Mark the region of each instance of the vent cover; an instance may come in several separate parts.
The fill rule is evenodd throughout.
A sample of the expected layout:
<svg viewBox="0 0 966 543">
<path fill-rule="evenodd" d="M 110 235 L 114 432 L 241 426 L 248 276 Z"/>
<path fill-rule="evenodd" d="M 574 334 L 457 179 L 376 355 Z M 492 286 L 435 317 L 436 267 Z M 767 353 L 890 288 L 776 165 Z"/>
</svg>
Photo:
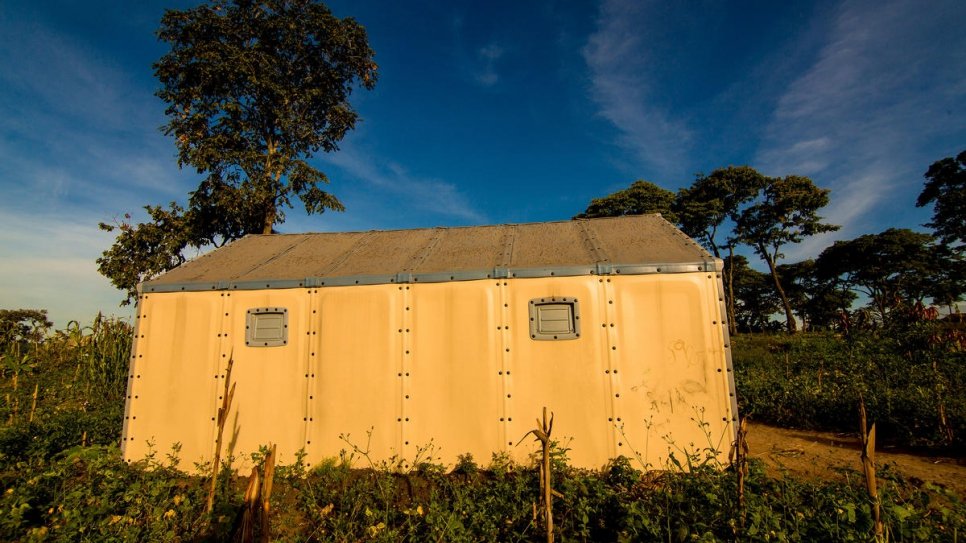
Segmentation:
<svg viewBox="0 0 966 543">
<path fill-rule="evenodd" d="M 262 308 L 252 308 L 247 311 L 246 326 L 246 345 L 252 347 L 264 347 L 283 346 L 287 344 L 288 326 L 287 308 L 275 307 L 264 307 Z"/>
<path fill-rule="evenodd" d="M 580 337 L 579 314 L 579 306 L 576 298 L 561 297 L 536 298 L 529 301 L 530 332 L 531 338 L 535 340 L 555 340 L 574 339 Z"/>
</svg>

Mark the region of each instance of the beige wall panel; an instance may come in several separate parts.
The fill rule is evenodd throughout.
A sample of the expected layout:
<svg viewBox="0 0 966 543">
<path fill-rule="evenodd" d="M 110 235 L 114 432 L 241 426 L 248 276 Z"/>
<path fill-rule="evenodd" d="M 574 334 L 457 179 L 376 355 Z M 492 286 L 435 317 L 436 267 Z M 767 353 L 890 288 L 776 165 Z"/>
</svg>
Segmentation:
<svg viewBox="0 0 966 543">
<path fill-rule="evenodd" d="M 251 466 L 251 453 L 258 451 L 261 445 L 277 444 L 278 461 L 284 464 L 294 462 L 296 452 L 304 446 L 307 393 L 307 369 L 310 341 L 311 294 L 309 289 L 277 289 L 269 290 L 234 291 L 226 294 L 227 332 L 222 353 L 222 375 L 229 355 L 234 359 L 231 378 L 236 388 L 224 435 L 224 454 L 234 454 L 237 469 L 248 470 Z M 287 345 L 255 347 L 246 345 L 247 310 L 267 307 L 286 308 L 288 317 Z M 223 388 L 217 391 L 220 398 Z"/>
<path fill-rule="evenodd" d="M 211 457 L 213 447 L 215 403 L 222 316 L 223 293 L 214 292 L 146 294 L 140 302 L 137 345 L 130 374 L 135 377 L 129 391 L 129 416 L 124 454 L 126 460 L 137 461 L 152 451 L 147 442 L 153 442 L 153 449 L 162 459 L 174 443 L 181 443 L 181 468 L 190 469 L 194 462 Z"/>
<path fill-rule="evenodd" d="M 610 294 L 616 326 L 611 340 L 616 348 L 615 367 L 619 369 L 617 387 L 621 396 L 615 407 L 623 425 L 622 437 L 651 468 L 663 468 L 671 452 L 684 465 L 686 454 L 697 454 L 703 459 L 709 449 L 717 450 L 726 459 L 731 436 L 729 391 L 725 374 L 726 367 L 721 340 L 721 319 L 719 315 L 714 274 L 697 273 L 614 277 Z"/>
<path fill-rule="evenodd" d="M 508 422 L 507 443 L 513 456 L 519 461 L 525 461 L 527 456 L 535 447 L 530 437 L 518 447 L 514 447 L 527 431 L 535 427 L 535 419 L 540 417 L 544 406 L 555 414 L 552 437 L 572 449 L 568 452 L 571 465 L 599 469 L 614 453 L 612 424 L 608 422 L 612 406 L 606 365 L 599 284 L 596 276 L 560 278 L 514 279 L 508 281 L 507 296 L 511 318 L 509 335 L 510 359 L 507 396 L 508 413 L 512 421 Z M 532 299 L 551 296 L 576 297 L 579 303 L 581 333 L 579 339 L 538 341 L 530 339 L 528 302 Z"/>
<path fill-rule="evenodd" d="M 384 460 L 395 454 L 402 454 L 398 419 L 401 415 L 401 384 L 397 374 L 401 368 L 401 343 L 407 327 L 402 324 L 402 295 L 397 285 L 376 285 L 372 286 L 332 287 L 315 289 L 317 318 L 310 357 L 310 380 L 309 425 L 306 448 L 308 462 L 316 463 L 326 458 L 338 456 L 340 449 L 351 449 L 339 434 L 347 434 L 352 444 L 362 448 L 367 446 L 367 432 L 372 428 L 370 447 L 373 460 Z M 356 466 L 365 467 L 365 461 L 356 455 Z"/>
<path fill-rule="evenodd" d="M 413 285 L 409 297 L 411 331 L 410 344 L 404 347 L 403 363 L 404 401 L 403 438 L 408 460 L 412 460 L 418 448 L 433 443 L 434 459 L 449 465 L 454 464 L 460 454 L 471 453 L 477 461 L 486 464 L 493 452 L 503 450 L 503 423 L 499 421 L 503 415 L 501 364 L 500 310 L 499 291 L 494 280 Z"/>
</svg>

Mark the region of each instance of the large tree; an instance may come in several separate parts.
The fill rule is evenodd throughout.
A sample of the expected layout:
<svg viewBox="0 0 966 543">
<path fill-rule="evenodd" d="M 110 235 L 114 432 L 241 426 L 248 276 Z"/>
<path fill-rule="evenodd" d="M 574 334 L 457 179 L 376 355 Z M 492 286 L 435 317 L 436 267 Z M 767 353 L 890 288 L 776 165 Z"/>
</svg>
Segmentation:
<svg viewBox="0 0 966 543">
<path fill-rule="evenodd" d="M 186 210 L 173 203 L 168 209 L 149 207 L 150 222 L 135 224 L 100 225 L 105 230 L 121 229 L 114 246 L 98 260 L 99 270 L 133 298 L 136 283 L 182 262 L 184 248 L 219 244 L 253 233 L 271 234 L 275 225 L 284 221 L 284 210 L 299 200 L 309 214 L 344 208 L 337 198 L 322 188 L 329 181 L 324 173 L 308 162 L 315 153 L 337 151 L 339 141 L 354 127 L 359 117 L 347 100 L 357 84 L 370 90 L 375 84 L 377 67 L 364 28 L 352 18 L 337 19 L 325 5 L 313 0 L 215 0 L 195 8 L 166 11 L 157 36 L 171 48 L 153 67 L 162 86 L 157 94 L 167 103 L 164 132 L 175 137 L 180 167 L 191 167 L 204 176 L 200 185 L 191 195 Z"/>
<path fill-rule="evenodd" d="M 655 213 L 660 213 L 663 217 L 672 222 L 676 222 L 677 218 L 672 209 L 675 198 L 674 193 L 648 181 L 637 180 L 628 187 L 604 197 L 593 199 L 584 212 L 576 215 L 575 219 L 586 218 L 609 217 Z"/>
<path fill-rule="evenodd" d="M 680 190 L 676 197 L 673 208 L 683 231 L 700 242 L 713 253 L 715 257 L 722 258 L 721 249 L 727 249 L 727 257 L 733 257 L 737 241 L 733 236 L 720 237 L 727 221 L 735 222 L 742 208 L 752 201 L 767 182 L 767 178 L 749 166 L 730 166 L 714 170 L 710 175 L 699 175 L 691 186 Z M 723 277 L 728 293 L 726 305 L 730 332 L 736 333 L 735 297 L 733 274 L 730 266 L 735 260 L 726 257 Z"/>
<path fill-rule="evenodd" d="M 966 244 L 966 149 L 955 157 L 947 157 L 932 164 L 925 174 L 926 181 L 916 203 L 918 208 L 934 203 L 933 220 L 927 224 L 944 243 L 951 246 Z"/>
<path fill-rule="evenodd" d="M 828 204 L 830 190 L 817 188 L 809 178 L 800 176 L 789 176 L 778 178 L 770 178 L 756 202 L 743 210 L 737 218 L 735 229 L 735 236 L 737 240 L 752 247 L 756 254 L 766 262 L 772 277 L 773 284 L 780 299 L 786 316 L 786 328 L 791 333 L 797 329 L 792 307 L 782 286 L 777 267 L 779 259 L 783 258 L 782 248 L 789 244 L 801 242 L 807 236 L 838 230 L 838 226 L 823 223 L 817 212 Z"/>
</svg>

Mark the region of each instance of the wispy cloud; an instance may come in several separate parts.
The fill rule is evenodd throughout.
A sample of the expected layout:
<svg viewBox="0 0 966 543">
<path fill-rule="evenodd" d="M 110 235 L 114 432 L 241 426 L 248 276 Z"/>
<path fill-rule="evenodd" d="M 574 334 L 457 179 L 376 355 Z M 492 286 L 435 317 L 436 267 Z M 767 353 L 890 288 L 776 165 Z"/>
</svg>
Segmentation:
<svg viewBox="0 0 966 543">
<path fill-rule="evenodd" d="M 500 81 L 500 77 L 496 69 L 496 64 L 505 53 L 504 48 L 494 42 L 480 48 L 477 52 L 477 57 L 480 64 L 475 71 L 474 78 L 480 84 L 486 87 L 491 87 L 495 85 Z"/>
<path fill-rule="evenodd" d="M 651 98 L 652 87 L 649 81 L 649 59 L 647 55 L 646 33 L 641 28 L 647 22 L 646 3 L 629 0 L 603 0 L 595 30 L 583 50 L 583 56 L 590 72 L 591 95 L 599 110 L 599 114 L 621 132 L 618 143 L 636 156 L 639 161 L 661 173 L 677 172 L 685 166 L 686 150 L 691 136 L 688 127 L 659 106 Z"/>
<path fill-rule="evenodd" d="M 72 212 L 70 219 L 58 214 L 23 213 L 0 208 L 0 224 L 5 225 L 0 231 L 0 297 L 4 307 L 45 308 L 50 310 L 50 316 L 57 326 L 63 326 L 71 319 L 87 324 L 94 316 L 91 308 L 101 308 L 110 314 L 129 317 L 133 311 L 117 307 L 123 295 L 97 272 L 95 260 L 112 242 L 111 234 L 96 230 L 97 217 Z"/>
<path fill-rule="evenodd" d="M 943 157 L 931 155 L 924 149 L 934 148 L 936 141 L 966 137 L 966 70 L 966 36 L 961 30 L 962 4 L 955 1 L 930 3 L 927 9 L 919 2 L 846 1 L 834 14 L 827 38 L 811 68 L 788 84 L 768 126 L 755 163 L 771 175 L 808 174 L 818 185 L 832 188 L 832 204 L 824 213 L 829 222 L 844 226 L 838 234 L 817 238 L 790 251 L 789 258 L 813 255 L 834 239 L 848 238 L 867 232 L 874 217 L 881 224 L 881 213 L 914 212 L 913 202 L 922 185 L 922 173 L 931 162 Z"/>
<path fill-rule="evenodd" d="M 113 61 L 87 44 L 37 23 L 11 21 L 4 20 L 0 51 L 0 79 L 7 88 L 7 93 L 15 93 L 27 98 L 46 112 L 78 122 L 95 124 L 102 129 L 123 129 L 132 123 L 145 118 L 145 112 L 126 92 L 132 85 L 131 77 Z M 146 98 L 153 99 L 149 92 Z"/>
<path fill-rule="evenodd" d="M 44 208 L 61 203 L 98 202 L 105 207 L 124 206 L 125 210 L 159 200 L 183 198 L 193 176 L 178 172 L 172 144 L 159 133 L 161 102 L 154 97 L 150 86 L 136 81 L 113 61 L 86 43 L 37 23 L 12 21 L 4 19 L 0 41 L 0 133 L 0 172 L 7 194 L 16 193 L 20 208 Z"/>
<path fill-rule="evenodd" d="M 320 157 L 326 162 L 340 168 L 346 173 L 366 185 L 368 194 L 378 194 L 400 223 L 422 222 L 413 218 L 435 216 L 477 224 L 486 222 L 486 216 L 474 206 L 455 184 L 437 179 L 421 177 L 411 174 L 405 166 L 390 160 L 382 160 L 360 150 L 350 142 L 342 145 L 338 152 Z"/>
</svg>

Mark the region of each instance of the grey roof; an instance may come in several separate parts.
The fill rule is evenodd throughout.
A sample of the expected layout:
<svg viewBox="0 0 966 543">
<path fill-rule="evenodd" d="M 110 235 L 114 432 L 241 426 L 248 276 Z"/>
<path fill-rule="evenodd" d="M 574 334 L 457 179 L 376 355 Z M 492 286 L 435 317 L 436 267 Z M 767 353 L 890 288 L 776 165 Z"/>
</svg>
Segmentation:
<svg viewBox="0 0 966 543">
<path fill-rule="evenodd" d="M 611 218 L 505 225 L 355 232 L 250 235 L 184 264 L 142 285 L 144 292 L 187 290 L 272 288 L 484 279 L 491 277 L 527 277 L 619 273 L 661 273 L 720 269 L 720 262 L 658 214 Z"/>
</svg>

